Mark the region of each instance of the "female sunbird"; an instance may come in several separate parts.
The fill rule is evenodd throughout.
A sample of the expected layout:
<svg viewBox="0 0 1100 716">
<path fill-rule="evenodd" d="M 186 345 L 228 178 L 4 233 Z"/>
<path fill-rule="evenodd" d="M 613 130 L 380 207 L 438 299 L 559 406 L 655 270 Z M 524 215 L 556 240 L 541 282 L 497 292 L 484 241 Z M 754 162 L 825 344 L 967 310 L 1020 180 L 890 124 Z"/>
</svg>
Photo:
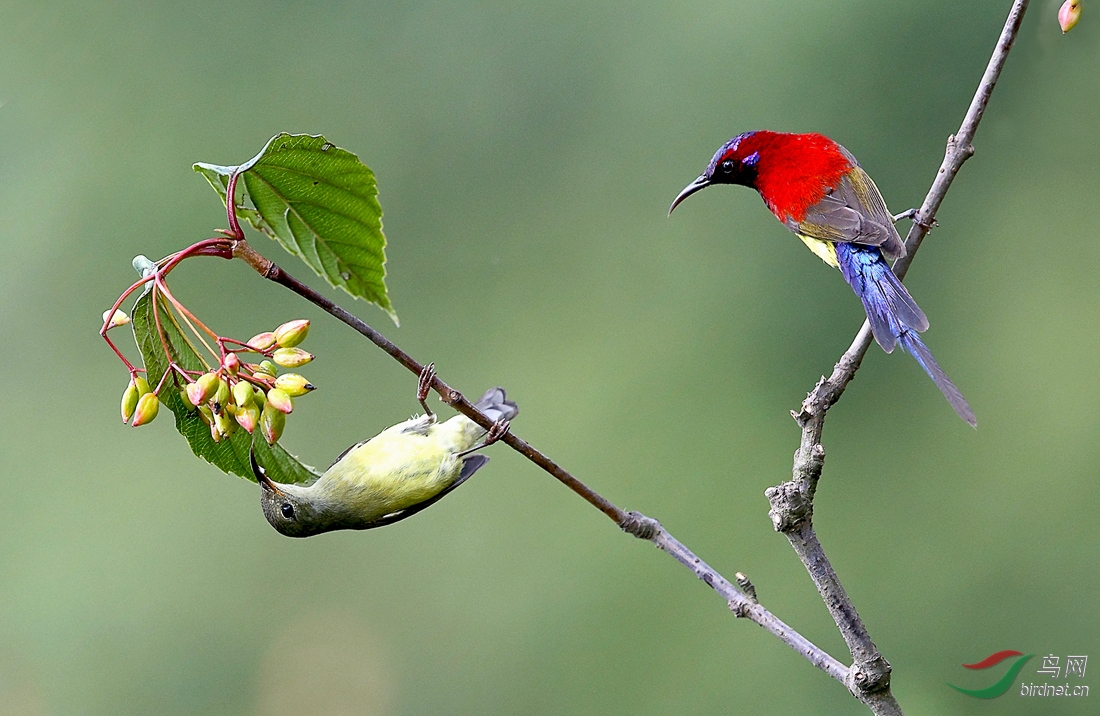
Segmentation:
<svg viewBox="0 0 1100 716">
<path fill-rule="evenodd" d="M 821 134 L 789 134 L 763 130 L 740 134 L 721 146 L 701 176 L 684 188 L 672 203 L 669 213 L 687 197 L 713 184 L 736 184 L 756 189 L 773 214 L 827 264 L 839 269 L 863 304 L 876 341 L 889 354 L 899 344 L 912 355 L 940 389 L 958 415 L 972 426 L 976 426 L 975 414 L 952 381 L 945 374 L 918 335 L 929 327 L 927 318 L 892 271 L 885 258 L 895 259 L 905 254 L 905 248 L 879 190 L 848 150 Z"/>
<path fill-rule="evenodd" d="M 425 415 L 407 420 L 345 450 L 316 482 L 308 486 L 278 483 L 270 480 L 252 457 L 253 469 L 261 486 L 261 505 L 268 522 L 282 534 L 293 537 L 304 537 L 340 529 L 368 529 L 391 524 L 423 510 L 459 486 L 488 461 L 488 456 L 469 454 L 496 441 L 507 432 L 508 422 L 518 414 L 518 406 L 507 399 L 503 387 L 489 389 L 474 406 L 495 422 L 488 432 L 465 416 L 460 414 L 440 424 L 426 404 L 427 388 L 434 374 L 429 366 L 421 376 L 418 397 L 425 410 Z"/>
</svg>

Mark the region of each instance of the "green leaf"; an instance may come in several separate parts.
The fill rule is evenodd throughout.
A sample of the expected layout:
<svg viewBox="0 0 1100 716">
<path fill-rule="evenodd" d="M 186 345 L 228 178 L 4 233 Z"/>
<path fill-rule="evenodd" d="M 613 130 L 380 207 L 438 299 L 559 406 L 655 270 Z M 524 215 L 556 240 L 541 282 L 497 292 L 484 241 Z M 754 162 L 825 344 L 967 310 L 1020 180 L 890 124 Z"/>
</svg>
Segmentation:
<svg viewBox="0 0 1100 716">
<path fill-rule="evenodd" d="M 372 171 L 353 154 L 330 143 L 322 136 L 282 134 L 273 137 L 256 157 L 239 166 L 223 166 L 197 162 L 193 168 L 204 175 L 225 202 L 230 175 L 238 173 L 236 215 L 259 231 L 278 241 L 288 252 L 300 258 L 315 272 L 333 286 L 378 305 L 398 323 L 385 286 L 385 244 L 375 178 Z"/>
<path fill-rule="evenodd" d="M 253 436 L 241 429 L 222 442 L 214 442 L 210 430 L 193 407 L 179 395 L 184 382 L 177 374 L 176 381 L 170 376 L 158 395 L 162 404 L 174 413 L 176 428 L 186 439 L 195 454 L 227 472 L 255 481 L 249 458 L 249 448 L 254 444 L 257 461 L 274 481 L 285 483 L 301 483 L 315 480 L 320 475 L 314 469 L 301 463 L 278 444 L 270 448 L 257 428 Z M 151 291 L 139 297 L 133 309 L 131 318 L 136 342 L 141 353 L 150 385 L 155 389 L 168 367 L 163 345 L 157 333 Z M 176 363 L 185 369 L 205 371 L 209 369 L 172 319 L 162 298 L 157 310 L 166 343 Z"/>
</svg>

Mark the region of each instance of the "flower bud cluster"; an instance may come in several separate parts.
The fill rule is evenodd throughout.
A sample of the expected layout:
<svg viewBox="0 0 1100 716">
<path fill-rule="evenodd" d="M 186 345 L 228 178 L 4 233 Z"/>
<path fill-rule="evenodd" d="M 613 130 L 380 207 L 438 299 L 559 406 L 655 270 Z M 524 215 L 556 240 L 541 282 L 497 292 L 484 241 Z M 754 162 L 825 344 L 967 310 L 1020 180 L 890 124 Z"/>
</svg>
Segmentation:
<svg viewBox="0 0 1100 716">
<path fill-rule="evenodd" d="M 257 334 L 245 344 L 241 352 L 254 352 L 265 358 L 258 363 L 244 363 L 236 352 L 226 352 L 218 369 L 205 373 L 186 386 L 182 395 L 185 403 L 197 409 L 200 417 L 210 428 L 212 440 L 219 442 L 231 436 L 241 427 L 251 434 L 258 428 L 269 444 L 274 444 L 283 434 L 287 415 L 293 411 L 293 398 L 303 396 L 316 388 L 296 372 L 279 374 L 279 367 L 292 368 L 310 363 L 314 356 L 297 347 L 306 337 L 309 327 L 309 320 L 295 320 L 283 324 L 274 331 Z"/>
</svg>

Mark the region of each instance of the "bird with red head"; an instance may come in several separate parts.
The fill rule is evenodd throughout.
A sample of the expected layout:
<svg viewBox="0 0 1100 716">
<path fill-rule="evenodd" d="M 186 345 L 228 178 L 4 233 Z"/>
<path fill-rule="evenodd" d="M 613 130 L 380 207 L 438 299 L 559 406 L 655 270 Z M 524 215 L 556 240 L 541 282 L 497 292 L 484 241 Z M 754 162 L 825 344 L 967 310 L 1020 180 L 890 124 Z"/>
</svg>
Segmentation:
<svg viewBox="0 0 1100 716">
<path fill-rule="evenodd" d="M 701 175 L 681 191 L 669 208 L 669 215 L 686 197 L 715 184 L 736 184 L 756 189 L 770 211 L 828 265 L 837 268 L 862 302 L 876 342 L 889 354 L 897 344 L 910 353 L 942 392 L 956 413 L 969 424 L 976 427 L 976 416 L 959 390 L 943 371 L 919 336 L 929 325 L 926 317 L 886 261 L 904 256 L 906 250 L 878 188 L 848 150 L 821 134 L 791 134 L 762 130 L 740 134 L 721 146 Z"/>
</svg>

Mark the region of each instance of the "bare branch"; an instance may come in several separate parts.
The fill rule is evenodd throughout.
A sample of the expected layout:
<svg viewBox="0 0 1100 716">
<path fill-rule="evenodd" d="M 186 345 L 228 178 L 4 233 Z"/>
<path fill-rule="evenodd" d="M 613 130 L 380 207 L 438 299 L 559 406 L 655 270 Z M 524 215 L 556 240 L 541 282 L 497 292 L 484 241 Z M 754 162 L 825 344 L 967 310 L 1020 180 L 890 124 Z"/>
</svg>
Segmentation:
<svg viewBox="0 0 1100 716">
<path fill-rule="evenodd" d="M 770 513 L 775 528 L 785 534 L 809 573 L 852 654 L 853 664 L 847 684 L 850 690 L 876 713 L 902 713 L 889 692 L 890 665 L 879 653 L 826 556 L 812 526 L 813 500 L 824 462 L 825 453 L 821 440 L 826 413 L 840 398 L 857 371 L 872 340 L 870 326 L 865 320 L 851 345 L 840 358 L 829 378 L 822 378 L 808 395 L 800 410 L 791 413 L 801 429 L 801 443 L 795 454 L 792 480 L 765 491 L 772 506 Z M 961 166 L 974 153 L 973 138 L 1019 28 L 1029 0 L 1015 0 L 984 74 L 958 132 L 948 139 L 944 160 L 907 236 L 906 253 L 893 267 L 895 274 L 902 279 L 934 221 L 936 212 Z"/>
</svg>

